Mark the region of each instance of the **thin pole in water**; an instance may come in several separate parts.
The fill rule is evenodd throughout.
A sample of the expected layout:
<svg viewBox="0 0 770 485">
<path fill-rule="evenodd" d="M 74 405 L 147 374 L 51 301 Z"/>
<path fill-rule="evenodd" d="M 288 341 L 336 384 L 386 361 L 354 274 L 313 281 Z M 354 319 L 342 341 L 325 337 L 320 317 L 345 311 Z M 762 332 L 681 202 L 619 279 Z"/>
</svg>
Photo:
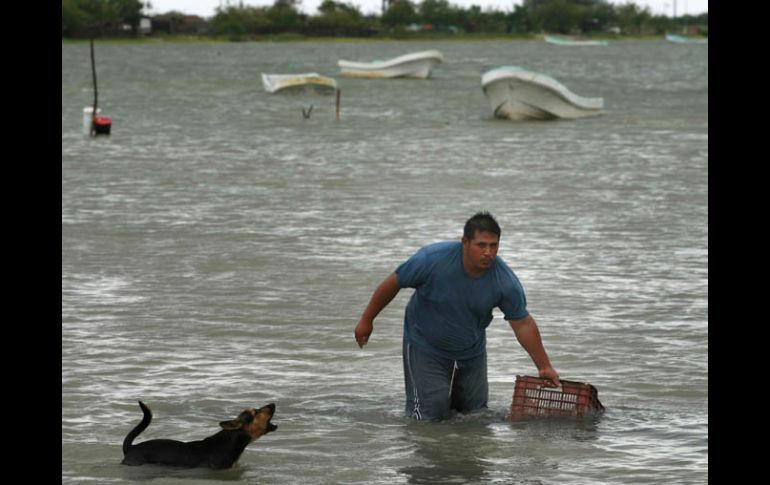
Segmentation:
<svg viewBox="0 0 770 485">
<path fill-rule="evenodd" d="M 95 64 L 94 48 L 93 37 L 90 40 L 90 52 L 92 72 L 94 92 L 94 100 L 92 114 L 92 123 L 90 132 L 92 136 L 95 134 L 94 126 L 94 122 L 96 118 L 97 114 L 98 98 L 97 77 L 96 73 Z"/>
<path fill-rule="evenodd" d="M 340 117 L 340 103 L 341 89 L 337 87 L 336 92 L 336 120 L 339 121 Z"/>
</svg>

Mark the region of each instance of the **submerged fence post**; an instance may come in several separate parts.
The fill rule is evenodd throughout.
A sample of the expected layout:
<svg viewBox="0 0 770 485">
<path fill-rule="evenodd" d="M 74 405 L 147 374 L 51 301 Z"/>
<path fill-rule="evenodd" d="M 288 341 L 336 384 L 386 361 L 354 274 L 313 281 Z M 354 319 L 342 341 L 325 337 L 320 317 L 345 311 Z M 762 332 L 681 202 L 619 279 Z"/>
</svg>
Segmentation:
<svg viewBox="0 0 770 485">
<path fill-rule="evenodd" d="M 336 92 L 336 120 L 339 121 L 340 117 L 340 103 L 341 89 L 337 87 Z"/>
<path fill-rule="evenodd" d="M 91 117 L 89 129 L 89 133 L 91 136 L 102 135 L 109 135 L 111 130 L 111 118 L 98 116 L 98 89 L 95 63 L 94 44 L 93 37 L 90 40 L 90 52 L 94 94 L 94 99 L 93 106 L 91 110 Z M 86 115 L 86 110 L 84 110 L 84 123 Z"/>
<path fill-rule="evenodd" d="M 94 46 L 93 37 L 90 40 L 90 53 L 92 72 L 93 83 L 94 93 L 94 99 L 92 113 L 91 128 L 90 132 L 91 136 L 95 135 L 94 127 L 97 114 L 98 98 L 97 78 L 95 65 Z"/>
</svg>

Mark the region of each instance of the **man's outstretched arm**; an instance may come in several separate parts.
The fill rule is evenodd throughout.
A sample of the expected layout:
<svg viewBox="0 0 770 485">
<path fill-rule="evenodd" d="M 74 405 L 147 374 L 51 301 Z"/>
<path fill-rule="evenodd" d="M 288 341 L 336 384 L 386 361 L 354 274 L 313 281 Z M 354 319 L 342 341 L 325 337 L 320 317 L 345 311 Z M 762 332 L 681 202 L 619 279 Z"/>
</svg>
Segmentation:
<svg viewBox="0 0 770 485">
<path fill-rule="evenodd" d="M 396 273 L 391 273 L 376 289 L 355 328 L 355 337 L 356 341 L 361 348 L 368 343 L 368 340 L 373 330 L 373 321 L 380 312 L 393 300 L 400 290 L 398 283 Z"/>
<path fill-rule="evenodd" d="M 556 386 L 560 386 L 559 375 L 553 367 L 543 345 L 537 324 L 531 315 L 529 315 L 519 320 L 509 320 L 509 323 L 515 334 L 518 341 L 531 357 L 539 372 L 539 376 L 549 380 Z"/>
</svg>

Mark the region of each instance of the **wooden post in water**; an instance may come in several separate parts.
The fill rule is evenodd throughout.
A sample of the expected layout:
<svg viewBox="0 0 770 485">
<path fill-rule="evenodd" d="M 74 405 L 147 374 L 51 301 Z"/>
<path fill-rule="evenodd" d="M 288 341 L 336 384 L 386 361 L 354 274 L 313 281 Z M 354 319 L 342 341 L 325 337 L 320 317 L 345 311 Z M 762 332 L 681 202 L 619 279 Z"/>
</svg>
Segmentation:
<svg viewBox="0 0 770 485">
<path fill-rule="evenodd" d="M 94 123 L 96 119 L 97 114 L 98 98 L 97 77 L 96 73 L 95 64 L 94 48 L 93 37 L 90 40 L 90 52 L 92 72 L 93 83 L 94 93 L 94 100 L 92 114 L 92 121 L 90 133 L 93 137 L 95 134 Z"/>
<path fill-rule="evenodd" d="M 337 87 L 336 92 L 336 120 L 339 121 L 340 117 L 340 103 L 341 89 Z"/>
<path fill-rule="evenodd" d="M 89 132 L 91 136 L 102 135 L 109 135 L 111 130 L 111 125 L 112 123 L 110 118 L 98 116 L 98 89 L 95 63 L 94 44 L 93 37 L 90 40 L 90 52 L 92 72 L 94 93 L 94 100 L 93 104 L 90 129 Z"/>
</svg>

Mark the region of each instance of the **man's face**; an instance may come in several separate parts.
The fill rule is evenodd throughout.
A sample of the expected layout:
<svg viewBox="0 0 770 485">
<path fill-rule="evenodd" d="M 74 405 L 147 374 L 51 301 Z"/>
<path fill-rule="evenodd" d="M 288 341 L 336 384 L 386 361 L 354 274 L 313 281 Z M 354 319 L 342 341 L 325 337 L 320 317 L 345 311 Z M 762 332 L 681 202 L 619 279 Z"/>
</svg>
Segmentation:
<svg viewBox="0 0 770 485">
<path fill-rule="evenodd" d="M 469 240 L 463 237 L 464 261 L 467 271 L 472 274 L 484 272 L 490 268 L 496 257 L 499 245 L 499 238 L 495 233 L 484 231 L 476 231 L 473 239 Z"/>
</svg>

